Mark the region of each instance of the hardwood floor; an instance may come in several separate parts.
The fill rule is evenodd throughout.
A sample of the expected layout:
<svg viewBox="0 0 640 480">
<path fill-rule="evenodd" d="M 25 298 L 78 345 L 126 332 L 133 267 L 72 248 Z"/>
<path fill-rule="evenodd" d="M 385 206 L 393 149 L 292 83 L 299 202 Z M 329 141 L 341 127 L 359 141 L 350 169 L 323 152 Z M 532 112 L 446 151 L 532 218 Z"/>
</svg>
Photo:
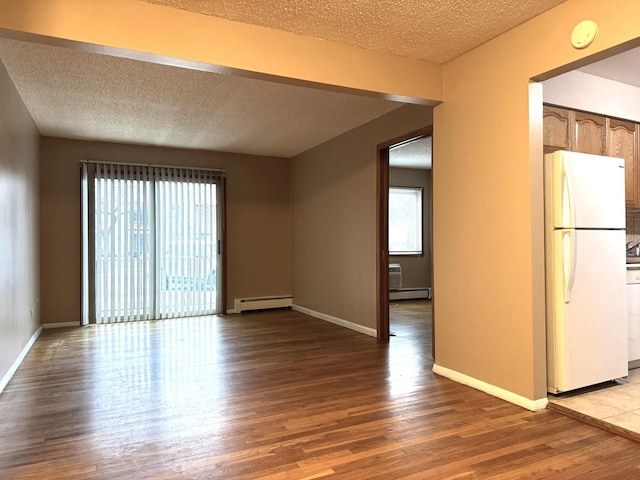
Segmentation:
<svg viewBox="0 0 640 480">
<path fill-rule="evenodd" d="M 86 327 L 44 332 L 0 397 L 0 478 L 5 479 L 270 479 L 507 479 L 530 478 L 561 479 L 640 479 L 640 445 L 548 410 L 533 413 L 431 373 L 430 333 L 410 334 L 410 307 L 403 320 L 392 316 L 391 329 L 397 335 L 388 343 L 291 311 L 248 313 L 240 316 L 208 317 Z"/>
<path fill-rule="evenodd" d="M 402 340 L 402 342 L 414 345 L 418 348 L 425 354 L 431 356 L 432 348 L 432 308 L 431 301 L 427 300 L 401 300 L 390 302 L 390 331 L 393 336 Z"/>
</svg>

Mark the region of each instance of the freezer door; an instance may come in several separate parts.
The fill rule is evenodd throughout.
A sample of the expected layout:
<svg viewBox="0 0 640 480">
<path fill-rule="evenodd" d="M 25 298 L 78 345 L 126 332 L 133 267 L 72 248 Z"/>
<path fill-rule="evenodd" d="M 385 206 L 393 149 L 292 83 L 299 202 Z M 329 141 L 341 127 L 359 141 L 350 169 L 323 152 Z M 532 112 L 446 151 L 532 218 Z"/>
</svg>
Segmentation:
<svg viewBox="0 0 640 480">
<path fill-rule="evenodd" d="M 569 230 L 554 230 L 551 248 L 551 261 L 548 276 L 547 346 L 548 360 L 548 384 L 550 392 L 555 393 L 577 389 L 627 375 L 626 271 L 624 250 L 625 232 L 601 230 Z"/>
<path fill-rule="evenodd" d="M 558 151 L 545 156 L 545 181 L 547 212 L 552 228 L 625 228 L 625 180 L 624 159 L 599 156 L 574 152 Z"/>
</svg>

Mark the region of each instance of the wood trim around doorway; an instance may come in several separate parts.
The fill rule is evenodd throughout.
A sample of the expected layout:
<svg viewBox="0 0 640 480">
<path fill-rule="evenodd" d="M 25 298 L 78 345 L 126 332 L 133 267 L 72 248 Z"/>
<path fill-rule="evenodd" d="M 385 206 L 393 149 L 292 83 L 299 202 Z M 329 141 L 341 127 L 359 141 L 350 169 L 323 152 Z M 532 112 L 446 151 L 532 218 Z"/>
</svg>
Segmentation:
<svg viewBox="0 0 640 480">
<path fill-rule="evenodd" d="M 389 322 L 389 282 L 388 265 L 389 261 L 388 246 L 388 207 L 389 173 L 389 146 L 378 146 L 377 177 L 378 182 L 377 187 L 377 281 L 378 288 L 377 309 L 377 337 L 380 342 L 388 342 L 390 333 Z"/>
<path fill-rule="evenodd" d="M 382 342 L 388 342 L 390 337 L 389 318 L 389 285 L 388 266 L 389 262 L 388 241 L 388 202 L 389 180 L 389 147 L 423 137 L 433 135 L 433 126 L 428 126 L 380 144 L 377 147 L 377 223 L 377 237 L 376 241 L 377 249 L 376 275 L 377 279 L 377 339 Z M 435 331 L 435 320 L 433 327 Z"/>
</svg>

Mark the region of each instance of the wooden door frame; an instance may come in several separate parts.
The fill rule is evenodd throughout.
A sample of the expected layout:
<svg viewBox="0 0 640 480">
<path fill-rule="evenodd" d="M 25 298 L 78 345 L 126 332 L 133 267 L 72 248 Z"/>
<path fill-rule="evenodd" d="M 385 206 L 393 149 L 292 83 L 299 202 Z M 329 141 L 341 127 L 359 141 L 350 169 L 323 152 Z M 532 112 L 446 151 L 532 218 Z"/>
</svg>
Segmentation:
<svg viewBox="0 0 640 480">
<path fill-rule="evenodd" d="M 377 146 L 377 237 L 377 260 L 376 265 L 377 289 L 377 339 L 382 342 L 388 342 L 390 337 L 389 320 L 389 279 L 388 268 L 389 263 L 388 240 L 388 202 L 389 180 L 389 148 L 399 143 L 403 143 L 423 137 L 429 136 L 433 137 L 433 126 L 428 126 L 382 143 Z M 433 355 L 435 359 L 435 343 L 433 343 Z M 435 332 L 435 320 L 431 331 Z M 432 250 L 432 241 L 429 246 Z"/>
</svg>

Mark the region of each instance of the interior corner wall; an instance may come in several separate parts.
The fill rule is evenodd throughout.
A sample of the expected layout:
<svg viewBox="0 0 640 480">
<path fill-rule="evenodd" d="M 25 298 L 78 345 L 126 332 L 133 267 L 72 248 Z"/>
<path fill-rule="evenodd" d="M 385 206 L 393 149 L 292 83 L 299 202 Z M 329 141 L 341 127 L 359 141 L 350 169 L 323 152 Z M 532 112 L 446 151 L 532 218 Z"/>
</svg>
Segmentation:
<svg viewBox="0 0 640 480">
<path fill-rule="evenodd" d="M 233 308 L 233 298 L 291 294 L 289 168 L 289 159 L 205 151 L 155 147 L 43 137 L 41 141 L 40 170 L 41 290 L 42 324 L 80 322 L 81 276 L 81 244 L 80 161 L 85 160 L 182 166 L 187 167 L 218 168 L 226 170 L 227 309 Z"/>
<path fill-rule="evenodd" d="M 38 290 L 38 169 L 38 150 L 39 134 L 29 114 L 4 67 L 0 62 L 0 159 L 0 379 L 5 377 L 22 351 L 39 327 Z"/>
<path fill-rule="evenodd" d="M 598 0 L 582 0 L 565 2 L 446 64 L 444 69 L 445 101 L 434 109 L 434 214 L 434 263 L 436 364 L 531 400 L 546 398 L 546 371 L 542 170 L 542 94 L 537 105 L 530 104 L 530 82 L 532 78 L 544 78 L 570 70 L 588 62 L 586 57 L 626 43 L 629 47 L 640 44 L 640 2 L 629 0 L 616 2 L 616 9 Z M 573 27 L 585 18 L 599 22 L 599 35 L 591 46 L 582 50 L 573 49 L 569 40 Z"/>
<path fill-rule="evenodd" d="M 376 283 L 377 239 L 376 216 L 377 172 L 377 145 L 432 124 L 432 107 L 406 105 L 293 158 L 291 163 L 292 235 L 292 285 L 294 301 L 296 305 L 368 328 L 376 328 L 376 310 L 377 290 Z"/>
<path fill-rule="evenodd" d="M 422 288 L 431 287 L 432 281 L 431 236 L 431 193 L 432 187 L 431 170 L 404 168 L 389 168 L 389 183 L 391 187 L 415 187 L 423 189 L 422 221 L 423 227 L 423 255 L 389 255 L 389 263 L 400 263 L 402 270 L 402 288 Z"/>
</svg>

